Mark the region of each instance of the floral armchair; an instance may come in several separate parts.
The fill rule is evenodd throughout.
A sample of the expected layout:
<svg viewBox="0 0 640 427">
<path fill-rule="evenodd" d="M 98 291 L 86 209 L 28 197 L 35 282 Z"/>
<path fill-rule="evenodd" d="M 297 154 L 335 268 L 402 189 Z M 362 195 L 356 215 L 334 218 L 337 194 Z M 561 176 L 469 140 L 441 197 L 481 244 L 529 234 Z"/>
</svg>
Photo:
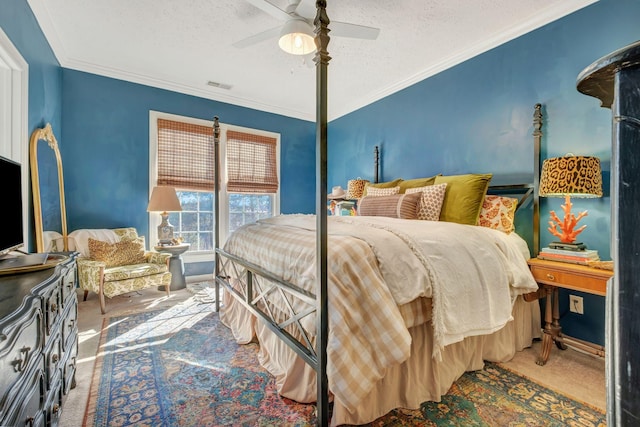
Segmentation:
<svg viewBox="0 0 640 427">
<path fill-rule="evenodd" d="M 102 314 L 106 313 L 105 297 L 109 298 L 130 292 L 152 287 L 164 286 L 167 297 L 170 293 L 171 274 L 168 267 L 170 254 L 145 251 L 144 236 L 138 236 L 135 227 L 111 229 L 87 229 L 77 230 L 69 234 L 69 247 L 78 251 L 80 255 L 77 260 L 79 285 L 84 291 L 85 302 L 89 291 L 97 293 L 100 299 L 100 306 Z"/>
</svg>

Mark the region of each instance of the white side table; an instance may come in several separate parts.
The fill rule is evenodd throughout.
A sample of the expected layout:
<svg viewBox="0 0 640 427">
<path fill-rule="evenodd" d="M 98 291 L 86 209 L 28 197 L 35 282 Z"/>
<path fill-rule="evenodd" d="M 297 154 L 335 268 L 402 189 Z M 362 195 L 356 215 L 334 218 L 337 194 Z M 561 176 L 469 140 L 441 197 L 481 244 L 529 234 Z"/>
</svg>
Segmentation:
<svg viewBox="0 0 640 427">
<path fill-rule="evenodd" d="M 186 288 L 186 283 L 184 273 L 184 264 L 181 255 L 190 248 L 190 243 L 182 243 L 184 244 L 172 245 L 158 245 L 153 248 L 158 252 L 167 253 L 171 254 L 171 258 L 169 260 L 169 270 L 172 274 L 170 289 L 172 291 Z M 161 286 L 157 289 L 164 291 L 164 286 Z"/>
</svg>

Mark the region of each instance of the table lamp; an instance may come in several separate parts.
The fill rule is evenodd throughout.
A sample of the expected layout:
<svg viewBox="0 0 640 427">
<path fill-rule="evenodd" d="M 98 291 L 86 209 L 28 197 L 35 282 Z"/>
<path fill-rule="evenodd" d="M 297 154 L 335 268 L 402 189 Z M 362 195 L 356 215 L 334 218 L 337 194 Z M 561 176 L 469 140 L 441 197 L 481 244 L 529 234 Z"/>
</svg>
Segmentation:
<svg viewBox="0 0 640 427">
<path fill-rule="evenodd" d="M 572 206 L 571 197 L 586 198 L 602 197 L 602 177 L 600 161 L 597 157 L 577 156 L 568 153 L 566 156 L 546 159 L 543 163 L 540 181 L 539 196 L 544 197 L 565 197 L 565 204 L 561 206 L 564 212 L 564 217 L 561 221 L 554 211 L 550 211 L 549 232 L 560 239 L 560 242 L 553 242 L 548 246 L 560 249 L 584 250 L 586 246 L 582 243 L 577 243 L 576 238 L 586 227 L 586 225 L 576 228 L 579 220 L 587 215 L 587 211 L 582 212 L 575 216 L 571 211 Z"/>
<path fill-rule="evenodd" d="M 155 186 L 152 191 L 147 210 L 149 212 L 161 212 L 162 223 L 158 227 L 158 245 L 171 245 L 173 238 L 173 231 L 174 227 L 169 223 L 168 219 L 169 215 L 168 212 L 177 211 L 181 211 L 181 205 L 176 193 L 175 188 L 166 186 Z"/>
<path fill-rule="evenodd" d="M 357 200 L 363 197 L 364 190 L 365 186 L 369 181 L 359 177 L 356 179 L 352 179 L 348 181 L 347 195 L 344 197 L 349 200 Z"/>
</svg>

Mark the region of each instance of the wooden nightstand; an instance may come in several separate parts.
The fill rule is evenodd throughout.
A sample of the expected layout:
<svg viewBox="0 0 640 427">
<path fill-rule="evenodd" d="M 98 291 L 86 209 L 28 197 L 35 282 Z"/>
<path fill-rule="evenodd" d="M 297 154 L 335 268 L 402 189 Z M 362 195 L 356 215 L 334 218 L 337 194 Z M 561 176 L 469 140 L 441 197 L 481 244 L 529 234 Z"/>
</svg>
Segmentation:
<svg viewBox="0 0 640 427">
<path fill-rule="evenodd" d="M 536 363 L 544 366 L 549 356 L 554 341 L 559 349 L 566 349 L 566 343 L 593 354 L 604 356 L 604 347 L 566 336 L 561 333 L 561 327 L 559 321 L 558 288 L 565 288 L 602 296 L 606 296 L 607 281 L 613 276 L 613 271 L 593 268 L 582 265 L 532 258 L 528 262 L 532 273 L 537 283 L 542 286 L 542 296 L 546 296 L 545 313 L 545 323 L 542 350 Z"/>
</svg>

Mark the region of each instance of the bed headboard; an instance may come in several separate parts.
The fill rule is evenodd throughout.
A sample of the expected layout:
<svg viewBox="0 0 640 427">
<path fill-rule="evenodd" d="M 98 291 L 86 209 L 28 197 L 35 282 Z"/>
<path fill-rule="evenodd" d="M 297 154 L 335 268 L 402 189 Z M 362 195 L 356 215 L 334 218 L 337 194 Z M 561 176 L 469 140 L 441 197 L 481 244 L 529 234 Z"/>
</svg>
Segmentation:
<svg viewBox="0 0 640 427">
<path fill-rule="evenodd" d="M 517 210 L 526 205 L 531 199 L 533 212 L 532 217 L 532 227 L 533 231 L 532 238 L 532 256 L 535 257 L 539 254 L 540 244 L 539 238 L 540 234 L 539 192 L 538 191 L 539 187 L 540 167 L 541 161 L 540 154 L 540 150 L 542 135 L 542 107 L 539 103 L 534 105 L 533 122 L 533 176 L 525 182 L 501 185 L 493 185 L 489 187 L 488 192 L 489 194 L 518 196 L 519 200 Z"/>
<path fill-rule="evenodd" d="M 533 175 L 523 180 L 504 179 L 509 182 L 516 181 L 508 184 L 491 185 L 488 190 L 488 194 L 511 196 L 515 196 L 519 198 L 517 210 L 526 205 L 527 205 L 531 199 L 533 212 L 532 217 L 532 256 L 535 257 L 539 254 L 540 244 L 539 238 L 540 234 L 539 193 L 538 191 L 539 187 L 540 167 L 541 163 L 540 150 L 542 135 L 542 107 L 540 103 L 534 105 L 533 122 Z M 374 150 L 374 183 L 379 183 L 380 161 L 380 153 L 379 146 L 375 145 Z"/>
</svg>

